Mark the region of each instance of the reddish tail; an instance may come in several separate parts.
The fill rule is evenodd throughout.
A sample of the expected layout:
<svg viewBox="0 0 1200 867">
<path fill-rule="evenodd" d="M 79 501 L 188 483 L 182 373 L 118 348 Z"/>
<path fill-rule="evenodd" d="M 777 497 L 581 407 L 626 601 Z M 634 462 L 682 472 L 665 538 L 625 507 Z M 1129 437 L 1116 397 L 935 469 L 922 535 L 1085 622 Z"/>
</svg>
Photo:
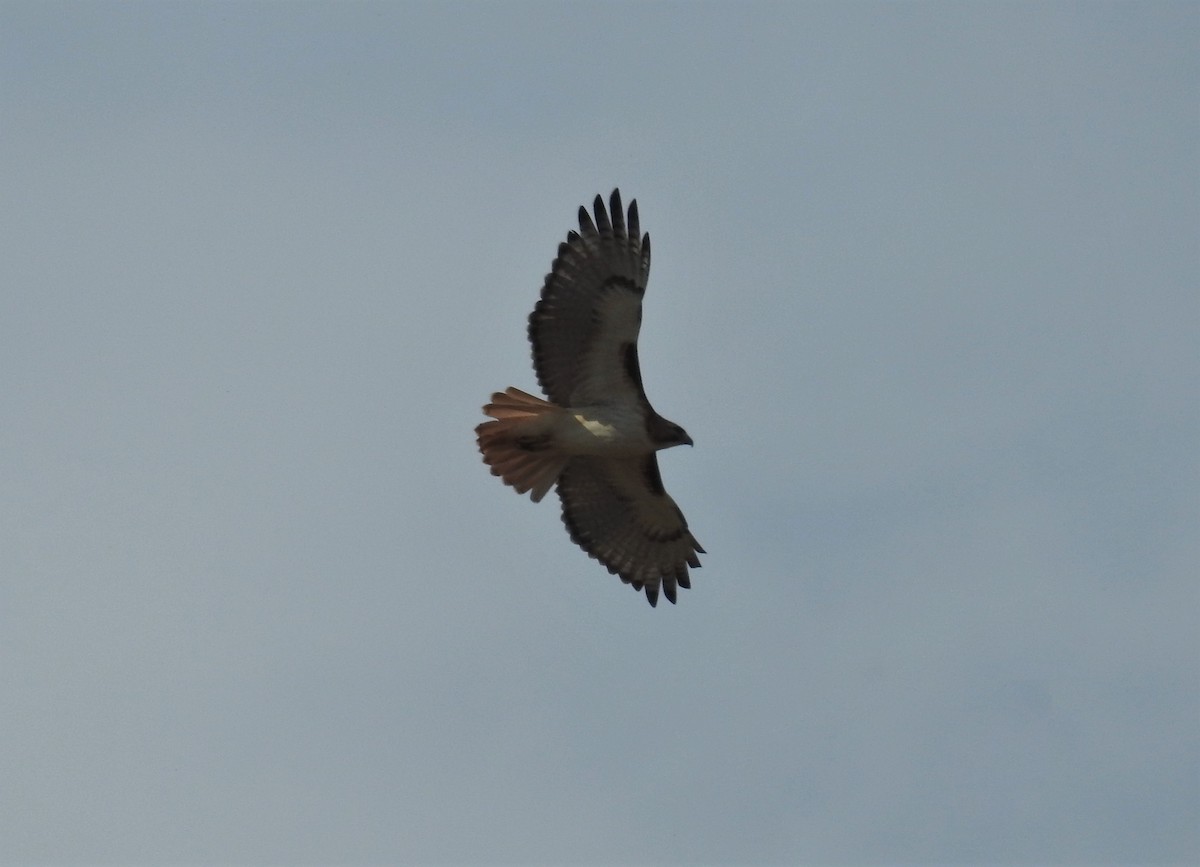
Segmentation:
<svg viewBox="0 0 1200 867">
<path fill-rule="evenodd" d="M 492 402 L 483 407 L 483 412 L 494 420 L 480 424 L 476 429 L 480 451 L 492 472 L 522 495 L 529 491 L 534 502 L 540 501 L 559 478 L 567 459 L 554 448 L 549 416 L 560 410 L 556 405 L 510 386 L 505 392 L 492 394 Z"/>
</svg>

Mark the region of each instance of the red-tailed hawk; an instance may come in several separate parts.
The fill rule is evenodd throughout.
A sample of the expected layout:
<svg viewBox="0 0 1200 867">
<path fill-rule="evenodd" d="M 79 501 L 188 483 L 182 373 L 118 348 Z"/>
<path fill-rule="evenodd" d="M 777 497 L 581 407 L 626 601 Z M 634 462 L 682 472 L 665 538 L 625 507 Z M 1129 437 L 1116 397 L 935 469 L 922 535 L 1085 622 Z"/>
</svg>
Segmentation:
<svg viewBox="0 0 1200 867">
<path fill-rule="evenodd" d="M 655 452 L 692 441 L 683 428 L 657 415 L 646 398 L 639 369 L 637 342 L 650 263 L 650 236 L 641 234 L 636 201 L 630 203 L 627 221 L 618 190 L 611 194 L 611 218 L 600 195 L 594 201 L 595 222 L 584 206 L 579 209 L 580 232 L 571 231 L 560 246 L 528 325 L 536 376 L 549 402 L 514 388 L 495 394 L 482 411 L 493 419 L 476 427 L 479 448 L 492 473 L 537 503 L 556 483 L 565 525 L 574 542 L 656 605 L 660 589 L 675 604 L 678 587 L 690 588 L 688 567 L 700 568 L 698 553 L 704 553 L 675 502 L 663 488 Z"/>
</svg>

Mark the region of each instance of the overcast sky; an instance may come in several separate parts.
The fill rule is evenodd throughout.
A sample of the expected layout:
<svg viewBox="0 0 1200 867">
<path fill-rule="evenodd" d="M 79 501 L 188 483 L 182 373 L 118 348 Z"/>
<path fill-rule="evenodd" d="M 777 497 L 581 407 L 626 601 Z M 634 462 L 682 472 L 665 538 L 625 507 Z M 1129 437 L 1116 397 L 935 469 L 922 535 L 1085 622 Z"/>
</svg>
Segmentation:
<svg viewBox="0 0 1200 867">
<path fill-rule="evenodd" d="M 1200 857 L 1200 14 L 1197 4 L 36 4 L 0 4 L 0 860 L 3 864 L 1193 862 Z M 491 390 L 535 387 L 524 321 L 579 205 L 616 187 L 637 201 L 655 252 L 640 347 L 645 386 L 658 411 L 687 428 L 697 446 L 661 455 L 662 476 L 708 553 L 677 605 L 650 606 L 569 542 L 553 496 L 535 506 L 487 474 L 472 435 Z"/>
</svg>

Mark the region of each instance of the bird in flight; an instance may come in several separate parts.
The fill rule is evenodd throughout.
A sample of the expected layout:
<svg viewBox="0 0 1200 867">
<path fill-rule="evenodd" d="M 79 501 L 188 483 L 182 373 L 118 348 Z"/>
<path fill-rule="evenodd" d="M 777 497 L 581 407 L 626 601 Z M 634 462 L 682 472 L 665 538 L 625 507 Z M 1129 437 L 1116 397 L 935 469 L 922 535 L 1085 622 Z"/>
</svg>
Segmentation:
<svg viewBox="0 0 1200 867">
<path fill-rule="evenodd" d="M 645 395 L 639 366 L 637 343 L 650 264 L 650 238 L 641 232 L 636 201 L 630 201 L 627 218 L 617 189 L 613 189 L 608 210 L 599 194 L 594 201 L 594 219 L 584 206 L 579 209 L 579 232 L 570 231 L 560 247 L 527 325 L 537 379 L 549 401 L 512 387 L 494 394 L 482 411 L 492 419 L 476 427 L 478 446 L 492 473 L 536 503 L 555 485 L 562 505 L 562 519 L 573 542 L 656 605 L 660 591 L 675 604 L 678 587 L 691 588 L 688 567 L 699 568 L 701 548 L 677 505 L 664 489 L 655 452 L 692 441 L 682 427 L 656 414 Z"/>
</svg>

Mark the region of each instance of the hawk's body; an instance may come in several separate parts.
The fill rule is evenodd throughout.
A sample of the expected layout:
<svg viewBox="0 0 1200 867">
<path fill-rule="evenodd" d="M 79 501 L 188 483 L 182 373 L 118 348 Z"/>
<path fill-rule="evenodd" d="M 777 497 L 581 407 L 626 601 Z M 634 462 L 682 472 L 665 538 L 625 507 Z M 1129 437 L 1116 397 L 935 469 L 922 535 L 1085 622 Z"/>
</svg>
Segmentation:
<svg viewBox="0 0 1200 867">
<path fill-rule="evenodd" d="M 642 387 L 637 351 L 642 299 L 650 266 L 649 236 L 640 234 L 636 201 L 630 204 L 627 225 L 618 190 L 611 197 L 611 217 L 599 195 L 594 202 L 595 222 L 585 208 L 579 208 L 580 233 L 570 232 L 559 251 L 528 324 L 538 379 L 550 400 L 543 400 L 514 388 L 495 394 L 483 411 L 494 419 L 477 426 L 478 443 L 485 461 L 507 484 L 539 501 L 555 484 L 562 503 L 564 521 L 573 540 L 624 581 L 645 592 L 651 605 L 656 604 L 660 587 L 672 603 L 678 587 L 690 587 L 688 567 L 698 568 L 701 549 L 677 506 L 662 487 L 655 451 L 692 441 L 683 429 L 654 412 Z"/>
</svg>

